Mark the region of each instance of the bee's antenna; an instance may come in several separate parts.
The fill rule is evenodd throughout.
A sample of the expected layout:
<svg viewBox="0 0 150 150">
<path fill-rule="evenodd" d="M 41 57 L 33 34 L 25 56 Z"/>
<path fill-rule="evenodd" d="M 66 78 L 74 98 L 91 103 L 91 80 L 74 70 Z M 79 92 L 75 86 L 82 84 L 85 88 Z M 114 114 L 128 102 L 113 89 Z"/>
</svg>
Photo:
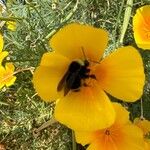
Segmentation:
<svg viewBox="0 0 150 150">
<path fill-rule="evenodd" d="M 87 59 L 87 58 L 83 47 L 81 47 L 82 52 L 85 59 L 86 61 Z"/>
<path fill-rule="evenodd" d="M 86 55 L 83 47 L 81 47 L 82 52 L 85 59 L 85 60 L 89 60 L 89 61 L 95 63 L 100 64 L 100 62 L 98 61 L 91 60 L 88 59 Z"/>
</svg>

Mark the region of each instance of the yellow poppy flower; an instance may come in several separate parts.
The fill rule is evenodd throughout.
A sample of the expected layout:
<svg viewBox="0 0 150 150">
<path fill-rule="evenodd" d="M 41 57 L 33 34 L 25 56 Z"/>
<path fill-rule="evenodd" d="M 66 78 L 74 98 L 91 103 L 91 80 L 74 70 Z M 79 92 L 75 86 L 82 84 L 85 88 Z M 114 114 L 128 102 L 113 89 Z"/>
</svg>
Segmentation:
<svg viewBox="0 0 150 150">
<path fill-rule="evenodd" d="M 115 116 L 114 109 L 108 97 L 104 91 L 120 99 L 133 102 L 134 101 L 141 97 L 145 78 L 142 60 L 140 55 L 137 50 L 130 46 L 120 48 L 102 60 L 98 61 L 101 59 L 108 42 L 108 34 L 105 30 L 96 28 L 86 25 L 81 25 L 76 23 L 72 23 L 59 30 L 50 40 L 50 45 L 54 51 L 46 53 L 42 57 L 40 65 L 35 71 L 33 78 L 34 87 L 41 98 L 46 101 L 52 101 L 59 99 L 54 112 L 55 118 L 62 123 L 73 129 L 82 130 L 96 130 L 100 128 L 104 128 L 110 126 L 114 122 Z"/>
<path fill-rule="evenodd" d="M 129 120 L 129 115 L 128 111 L 119 104 L 118 103 L 114 103 L 113 105 L 115 109 L 116 113 L 116 118 L 114 124 L 113 124 L 109 127 L 104 129 L 90 132 L 83 132 L 75 131 L 75 134 L 77 141 L 83 145 L 88 144 L 90 144 L 87 149 L 88 150 L 143 150 L 144 143 L 142 131 L 136 126 L 132 124 Z"/>
<path fill-rule="evenodd" d="M 16 30 L 16 22 L 14 21 L 10 21 L 6 22 L 7 27 L 9 30 L 14 31 Z"/>
<path fill-rule="evenodd" d="M 147 5 L 143 6 L 138 9 L 137 10 L 135 16 L 133 18 L 133 29 L 135 41 L 138 47 L 146 50 L 146 49 L 150 50 L 150 20 L 149 22 L 150 18 L 150 5 Z"/>
<path fill-rule="evenodd" d="M 4 86 L 6 85 L 8 87 L 14 84 L 14 83 L 16 79 L 15 75 L 14 77 L 14 72 L 15 68 L 13 64 L 11 63 L 6 63 L 5 65 L 5 69 L 3 66 L 0 66 L 0 89 Z"/>
<path fill-rule="evenodd" d="M 6 51 L 2 51 L 4 44 L 3 37 L 0 33 L 0 66 L 3 60 L 8 54 L 8 52 Z"/>
<path fill-rule="evenodd" d="M 150 121 L 149 121 L 145 119 L 135 118 L 134 123 L 136 125 L 141 129 L 142 129 L 144 137 L 145 145 L 145 149 L 143 150 L 150 150 L 150 138 L 149 140 L 148 135 L 150 135 Z"/>
</svg>

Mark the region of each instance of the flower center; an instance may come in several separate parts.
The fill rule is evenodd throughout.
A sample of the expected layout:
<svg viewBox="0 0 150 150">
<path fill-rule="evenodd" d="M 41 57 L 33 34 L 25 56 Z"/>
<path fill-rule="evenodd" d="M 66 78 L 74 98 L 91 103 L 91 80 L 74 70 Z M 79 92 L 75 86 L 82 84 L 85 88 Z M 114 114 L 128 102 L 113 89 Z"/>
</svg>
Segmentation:
<svg viewBox="0 0 150 150">
<path fill-rule="evenodd" d="M 105 130 L 105 135 L 110 135 L 110 133 L 111 135 L 110 130 L 106 129 L 108 130 Z"/>
<path fill-rule="evenodd" d="M 57 91 L 61 91 L 64 87 L 64 96 L 71 90 L 75 91 L 75 92 L 79 91 L 81 86 L 85 86 L 83 87 L 89 86 L 88 82 L 86 82 L 86 79 L 95 79 L 96 81 L 96 76 L 94 74 L 90 74 L 90 69 L 89 67 L 90 63 L 86 60 L 82 61 L 72 61 L 68 68 L 67 72 L 65 74 L 59 83 L 57 89 Z"/>
</svg>

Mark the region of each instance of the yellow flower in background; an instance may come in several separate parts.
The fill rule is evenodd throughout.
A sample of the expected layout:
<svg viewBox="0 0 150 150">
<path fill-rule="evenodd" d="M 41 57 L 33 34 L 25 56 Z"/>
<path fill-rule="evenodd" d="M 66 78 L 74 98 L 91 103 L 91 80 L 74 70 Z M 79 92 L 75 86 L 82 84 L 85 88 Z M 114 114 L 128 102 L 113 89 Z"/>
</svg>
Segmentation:
<svg viewBox="0 0 150 150">
<path fill-rule="evenodd" d="M 16 79 L 15 75 L 14 77 L 14 72 L 15 68 L 13 64 L 11 63 L 6 63 L 5 66 L 6 67 L 0 66 L 0 89 L 4 86 L 10 87 L 9 86 L 13 85 Z"/>
<path fill-rule="evenodd" d="M 137 10 L 135 16 L 133 18 L 133 29 L 135 41 L 138 47 L 146 50 L 150 50 L 150 5 L 147 5 L 143 6 L 138 9 Z"/>
<path fill-rule="evenodd" d="M 2 51 L 3 49 L 4 44 L 3 37 L 0 33 L 0 65 L 1 65 L 3 60 L 8 54 L 8 52 L 6 51 Z"/>
<path fill-rule="evenodd" d="M 136 49 L 130 46 L 120 48 L 102 60 L 101 59 L 108 42 L 108 34 L 105 30 L 92 27 L 91 26 L 72 23 L 62 28 L 51 38 L 50 45 L 54 51 L 46 53 L 42 57 L 40 65 L 35 71 L 33 78 L 34 87 L 41 98 L 46 101 L 53 101 L 59 99 L 56 106 L 54 114 L 56 119 L 57 120 L 71 128 L 77 130 L 96 130 L 110 126 L 115 121 L 115 114 L 114 109 L 105 91 L 115 97 L 130 102 L 135 101 L 141 97 L 143 89 L 145 78 L 142 59 L 140 55 Z"/>
<path fill-rule="evenodd" d="M 82 144 L 83 145 L 90 144 L 87 149 L 88 150 L 143 150 L 144 144 L 143 135 L 141 130 L 136 126 L 131 123 L 129 119 L 129 112 L 119 104 L 117 103 L 115 103 L 113 104 L 116 112 L 116 118 L 114 124 L 113 124 L 109 127 L 104 129 L 90 132 L 82 132 L 75 131 L 75 134 L 77 142 Z M 102 118 L 97 118 L 100 119 Z"/>
<path fill-rule="evenodd" d="M 14 75 L 14 72 L 15 68 L 13 64 L 14 63 L 6 63 L 4 68 L 2 65 L 2 62 L 4 58 L 8 55 L 8 52 L 6 51 L 2 51 L 4 44 L 3 36 L 0 34 L 0 89 L 4 86 L 8 86 L 6 87 L 10 86 L 15 82 L 16 78 Z"/>
<path fill-rule="evenodd" d="M 14 21 L 10 21 L 6 22 L 7 27 L 9 30 L 14 31 L 16 30 L 16 22 Z"/>
<path fill-rule="evenodd" d="M 145 119 L 135 118 L 134 123 L 136 125 L 141 129 L 142 129 L 144 137 L 145 143 L 145 149 L 143 150 L 150 150 L 150 136 L 149 138 L 150 134 L 150 121 L 149 121 Z"/>
</svg>

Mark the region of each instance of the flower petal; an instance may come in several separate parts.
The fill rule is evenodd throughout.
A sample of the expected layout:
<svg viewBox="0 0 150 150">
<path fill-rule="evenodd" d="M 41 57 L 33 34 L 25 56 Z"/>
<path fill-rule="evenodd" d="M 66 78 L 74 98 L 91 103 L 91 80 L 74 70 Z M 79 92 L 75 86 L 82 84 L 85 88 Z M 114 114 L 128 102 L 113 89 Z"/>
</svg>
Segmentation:
<svg viewBox="0 0 150 150">
<path fill-rule="evenodd" d="M 2 66 L 0 66 L 0 90 L 5 84 L 5 83 L 3 79 L 5 71 L 5 68 Z"/>
<path fill-rule="evenodd" d="M 124 132 L 122 137 L 119 137 L 121 138 L 117 140 L 113 140 L 113 138 L 109 138 L 109 139 L 103 137 L 103 136 L 99 139 L 95 140 L 92 144 L 91 143 L 87 150 L 143 150 L 144 144 L 144 142 L 141 130 L 135 126 L 133 125 L 127 125 L 123 127 L 122 130 Z"/>
<path fill-rule="evenodd" d="M 80 91 L 76 92 L 69 92 L 64 98 L 60 100 L 56 106 L 54 114 L 56 119 L 57 120 L 63 124 L 64 124 L 70 128 L 79 131 L 90 131 L 99 129 L 104 128 L 109 126 L 114 122 L 115 118 L 115 113 L 112 104 L 104 92 L 99 88 L 98 87 L 93 89 L 90 87 L 85 87 L 80 89 Z"/>
<path fill-rule="evenodd" d="M 145 135 L 149 133 L 150 133 L 150 121 L 149 121 L 145 119 L 144 120 L 139 118 L 135 118 L 134 120 L 134 124 L 138 126 L 140 128 L 141 128 L 144 134 Z"/>
<path fill-rule="evenodd" d="M 137 10 L 135 16 L 133 18 L 133 26 L 134 36 L 137 46 L 144 49 L 149 49 L 150 51 L 150 21 L 149 23 L 150 17 L 150 5 L 146 5 L 142 7 L 141 7 L 138 9 Z"/>
<path fill-rule="evenodd" d="M 79 143 L 83 145 L 90 144 L 92 142 L 93 138 L 92 134 L 93 136 L 93 132 L 91 132 L 85 131 L 87 132 L 82 131 L 78 132 L 79 131 L 75 131 L 75 135 L 77 143 Z"/>
<path fill-rule="evenodd" d="M 0 53 L 0 66 L 2 63 L 3 59 L 7 56 L 8 56 L 9 53 L 7 51 L 3 51 L 1 52 Z"/>
<path fill-rule="evenodd" d="M 59 98 L 58 94 L 57 89 L 58 84 L 64 75 L 67 70 L 69 64 L 69 60 L 66 58 L 62 56 L 57 54 L 54 52 L 48 52 L 50 53 L 45 53 L 42 58 L 40 66 L 36 69 L 33 76 L 33 80 L 34 86 L 38 94 L 43 100 L 48 101 L 52 101 L 57 99 L 58 98 Z"/>
<path fill-rule="evenodd" d="M 6 63 L 5 66 L 6 71 L 9 72 L 13 73 L 15 69 L 15 65 L 14 67 L 13 63 Z"/>
<path fill-rule="evenodd" d="M 129 118 L 129 113 L 121 104 L 117 103 L 113 103 L 113 105 L 115 109 L 116 115 L 115 124 L 120 125 L 118 124 L 123 125 L 127 123 L 130 123 Z"/>
<path fill-rule="evenodd" d="M 15 31 L 16 29 L 17 23 L 14 21 L 7 21 L 6 24 L 8 29 L 12 31 Z"/>
<path fill-rule="evenodd" d="M 5 74 L 9 76 L 7 77 L 6 75 L 6 78 L 5 83 L 7 87 L 8 87 L 14 84 L 14 83 L 16 79 L 16 77 L 14 75 L 15 65 L 14 67 L 13 63 L 6 63 L 5 66 Z"/>
<path fill-rule="evenodd" d="M 124 131 L 124 141 L 119 145 L 120 149 L 118 150 L 143 150 L 144 145 L 145 145 L 142 131 L 137 127 L 134 125 L 130 125 L 132 124 L 124 126 L 123 133 Z"/>
<path fill-rule="evenodd" d="M 0 53 L 2 51 L 4 44 L 3 37 L 0 33 Z"/>
<path fill-rule="evenodd" d="M 12 85 L 13 85 L 16 80 L 16 78 L 17 77 L 13 76 L 8 79 L 10 80 L 6 82 L 6 86 L 8 87 Z"/>
<path fill-rule="evenodd" d="M 89 146 L 87 149 L 88 150 L 120 150 L 122 149 L 118 149 L 115 144 L 114 142 L 113 144 L 113 141 L 109 143 L 105 143 L 104 139 L 103 141 L 97 140 L 95 141 L 91 144 Z"/>
<path fill-rule="evenodd" d="M 127 101 L 133 102 L 140 98 L 143 92 L 143 88 L 145 80 L 144 70 L 143 65 L 142 59 L 140 55 L 136 49 L 130 46 L 126 46 L 128 47 L 124 47 L 120 48 L 102 60 L 101 64 L 96 66 L 96 73 L 95 73 L 99 82 L 99 83 L 104 90 L 113 96 L 122 100 Z"/>
<path fill-rule="evenodd" d="M 85 145 L 91 143 L 96 140 L 100 138 L 104 138 L 103 133 L 102 134 L 103 130 L 99 130 L 97 131 L 90 132 L 86 131 L 88 132 L 79 131 L 81 132 L 75 131 L 75 134 L 77 142 L 83 144 L 81 145 Z M 122 104 L 116 103 L 112 103 L 115 110 L 116 114 L 115 122 L 114 123 L 117 128 L 117 126 L 119 127 L 124 125 L 125 124 L 130 123 L 129 120 L 129 112 L 122 106 L 120 105 Z"/>
<path fill-rule="evenodd" d="M 42 66 L 49 67 L 54 67 L 54 66 L 58 68 L 62 68 L 61 64 L 67 64 L 67 67 L 71 62 L 72 61 L 67 58 L 58 53 L 57 54 L 54 50 L 53 52 L 48 52 L 44 54 L 43 54 L 40 65 Z"/>
<path fill-rule="evenodd" d="M 52 48 L 54 50 L 69 58 L 74 59 L 81 59 L 81 58 L 85 59 L 83 52 L 83 50 L 85 54 L 87 58 L 88 58 L 91 60 L 98 61 L 102 55 L 106 47 L 108 40 L 108 34 L 105 30 L 92 27 L 87 25 L 83 25 L 75 23 L 73 23 L 66 26 L 61 29 L 52 37 L 50 41 L 50 45 Z"/>
</svg>

